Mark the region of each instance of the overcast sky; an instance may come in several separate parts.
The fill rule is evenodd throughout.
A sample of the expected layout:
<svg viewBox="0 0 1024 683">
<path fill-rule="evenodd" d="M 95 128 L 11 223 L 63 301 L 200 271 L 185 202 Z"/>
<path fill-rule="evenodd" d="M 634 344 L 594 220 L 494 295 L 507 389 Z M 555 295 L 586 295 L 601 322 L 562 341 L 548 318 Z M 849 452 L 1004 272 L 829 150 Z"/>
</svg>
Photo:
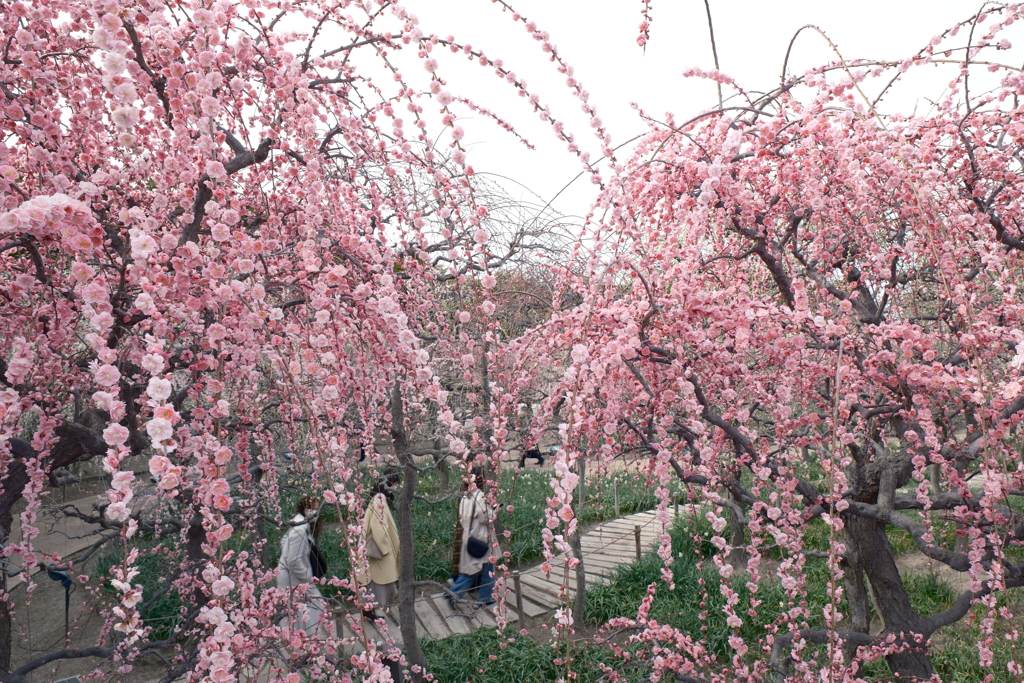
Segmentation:
<svg viewBox="0 0 1024 683">
<path fill-rule="evenodd" d="M 718 102 L 713 84 L 681 77 L 686 67 L 713 68 L 704 0 L 652 0 L 651 36 L 645 51 L 636 44 L 642 4 L 639 0 L 517 0 L 514 8 L 550 33 L 552 41 L 589 92 L 616 145 L 646 130 L 632 103 L 660 121 L 671 110 L 679 121 L 712 107 Z M 830 0 L 710 0 L 721 69 L 747 90 L 767 90 L 779 85 L 784 56 L 792 35 L 804 24 L 815 24 L 827 33 L 846 58 L 901 59 L 923 48 L 933 36 L 971 15 L 980 4 L 969 0 L 858 0 L 849 3 Z M 510 177 L 502 183 L 512 192 L 516 181 L 549 200 L 578 174 L 582 166 L 522 99 L 490 70 L 441 51 L 439 74 L 447 80 L 452 94 L 468 97 L 503 116 L 538 148 L 531 151 L 485 118 L 461 109 L 472 164 L 477 170 Z M 529 87 L 598 159 L 600 147 L 560 75 L 525 29 L 489 0 L 407 0 L 407 7 L 420 18 L 423 29 L 476 45 L 526 79 Z M 888 111 L 928 107 L 927 98 L 939 98 L 951 74 L 930 70 L 886 100 Z M 788 71 L 794 74 L 836 58 L 823 38 L 806 30 L 795 44 Z M 584 213 L 593 195 L 593 186 L 581 178 L 554 205 L 567 213 Z M 966 44 L 964 32 L 952 44 Z"/>
</svg>

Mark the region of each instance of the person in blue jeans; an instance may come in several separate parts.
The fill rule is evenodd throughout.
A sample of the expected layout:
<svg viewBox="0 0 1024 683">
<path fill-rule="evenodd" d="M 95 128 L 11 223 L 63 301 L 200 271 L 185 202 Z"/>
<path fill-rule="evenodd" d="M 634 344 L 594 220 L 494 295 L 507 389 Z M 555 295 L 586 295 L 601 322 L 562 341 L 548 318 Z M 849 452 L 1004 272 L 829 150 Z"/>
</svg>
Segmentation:
<svg viewBox="0 0 1024 683">
<path fill-rule="evenodd" d="M 452 592 L 460 599 L 464 598 L 466 593 L 474 589 L 478 590 L 477 601 L 482 605 L 493 605 L 494 565 L 488 561 L 491 554 L 492 533 L 490 528 L 493 511 L 487 503 L 482 489 L 485 484 L 485 480 L 481 471 L 475 468 L 471 474 L 470 483 L 459 504 L 458 517 L 462 531 L 458 551 L 458 573 L 452 585 Z"/>
</svg>

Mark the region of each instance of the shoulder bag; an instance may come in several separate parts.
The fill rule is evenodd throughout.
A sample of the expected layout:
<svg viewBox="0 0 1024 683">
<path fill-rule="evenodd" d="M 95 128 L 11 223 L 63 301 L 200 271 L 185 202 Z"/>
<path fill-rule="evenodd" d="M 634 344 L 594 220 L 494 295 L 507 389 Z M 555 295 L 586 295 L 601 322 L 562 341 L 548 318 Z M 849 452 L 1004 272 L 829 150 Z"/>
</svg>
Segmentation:
<svg viewBox="0 0 1024 683">
<path fill-rule="evenodd" d="M 312 574 L 315 578 L 322 579 L 326 575 L 327 567 L 327 563 L 326 559 L 315 543 L 310 543 L 309 560 Z"/>
<path fill-rule="evenodd" d="M 373 539 L 369 537 L 366 541 L 365 545 L 366 557 L 371 560 L 379 560 L 383 559 L 383 554 L 379 547 Z"/>
<path fill-rule="evenodd" d="M 469 535 L 466 548 L 468 554 L 475 559 L 479 559 L 485 556 L 488 551 L 488 544 L 483 540 L 477 537 L 473 536 L 472 530 L 475 519 L 476 500 L 474 495 L 473 500 L 473 509 L 471 517 Z"/>
</svg>

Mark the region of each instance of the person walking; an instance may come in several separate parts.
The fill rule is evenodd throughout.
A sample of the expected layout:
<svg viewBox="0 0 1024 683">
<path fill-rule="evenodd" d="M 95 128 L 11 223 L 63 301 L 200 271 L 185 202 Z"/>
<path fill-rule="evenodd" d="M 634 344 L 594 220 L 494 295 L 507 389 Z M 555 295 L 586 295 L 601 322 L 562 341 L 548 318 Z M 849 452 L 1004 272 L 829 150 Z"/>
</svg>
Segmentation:
<svg viewBox="0 0 1024 683">
<path fill-rule="evenodd" d="M 492 512 L 486 501 L 482 488 L 486 484 L 481 470 L 474 470 L 471 475 L 471 482 L 466 488 L 466 492 L 460 500 L 458 511 L 458 524 L 461 528 L 461 537 L 456 548 L 458 555 L 458 574 L 454 580 L 451 589 L 457 599 L 463 599 L 467 592 L 474 589 L 478 591 L 477 601 L 484 605 L 493 604 L 494 568 L 489 560 L 492 538 L 490 527 Z M 454 609 L 455 601 L 449 597 Z"/>
<path fill-rule="evenodd" d="M 400 571 L 400 545 L 397 528 L 388 503 L 387 486 L 382 480 L 375 487 L 373 496 L 367 505 L 363 520 L 363 537 L 369 569 L 357 571 L 357 583 L 361 586 L 368 586 L 373 601 L 364 601 L 363 612 L 366 618 L 372 620 L 377 618 L 374 608 L 374 603 L 384 609 L 397 594 L 397 583 Z"/>
<path fill-rule="evenodd" d="M 282 627 L 302 630 L 307 636 L 328 637 L 334 635 L 334 626 L 326 601 L 314 583 L 314 569 L 311 558 L 319 556 L 315 549 L 315 540 L 319 533 L 318 519 L 320 500 L 313 496 L 305 496 L 297 502 L 295 516 L 289 521 L 290 527 L 282 539 L 281 554 L 277 567 L 277 587 L 290 590 L 290 603 L 294 611 L 281 622 Z"/>
</svg>

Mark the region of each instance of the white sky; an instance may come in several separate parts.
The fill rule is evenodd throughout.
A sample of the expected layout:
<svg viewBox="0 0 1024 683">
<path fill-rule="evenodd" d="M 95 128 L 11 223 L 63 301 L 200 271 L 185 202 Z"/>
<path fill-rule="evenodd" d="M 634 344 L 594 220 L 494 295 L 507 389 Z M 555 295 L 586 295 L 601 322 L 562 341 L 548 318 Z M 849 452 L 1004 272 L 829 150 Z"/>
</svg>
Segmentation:
<svg viewBox="0 0 1024 683">
<path fill-rule="evenodd" d="M 564 60 L 573 66 L 617 145 L 646 129 L 631 105 L 634 101 L 657 120 L 671 110 L 679 121 L 717 105 L 714 84 L 681 77 L 685 67 L 714 68 L 703 0 L 652 0 L 651 37 L 645 52 L 636 45 L 642 5 L 640 0 L 517 0 L 514 7 L 549 33 Z M 796 30 L 806 24 L 816 24 L 830 36 L 846 58 L 902 59 L 922 49 L 933 36 L 971 15 L 981 4 L 970 0 L 710 0 L 721 69 L 748 90 L 768 90 L 779 84 L 785 50 Z M 451 93 L 472 99 L 507 119 L 538 148 L 532 151 L 480 115 L 460 109 L 472 163 L 477 171 L 505 175 L 549 200 L 578 174 L 582 166 L 514 90 L 487 69 L 445 51 L 435 52 Z M 522 77 L 596 160 L 600 147 L 562 77 L 524 28 L 489 0 L 407 0 L 406 6 L 420 18 L 422 29 L 478 46 Z M 922 97 L 938 99 L 952 74 L 931 69 L 887 99 L 883 109 L 906 111 L 928 105 Z M 834 60 L 833 52 L 819 35 L 806 31 L 799 38 L 790 61 L 790 74 Z M 581 178 L 553 204 L 566 213 L 585 213 L 593 195 L 593 185 Z M 963 31 L 950 46 L 965 45 L 968 35 Z M 514 194 L 514 182 L 501 181 Z"/>
</svg>

